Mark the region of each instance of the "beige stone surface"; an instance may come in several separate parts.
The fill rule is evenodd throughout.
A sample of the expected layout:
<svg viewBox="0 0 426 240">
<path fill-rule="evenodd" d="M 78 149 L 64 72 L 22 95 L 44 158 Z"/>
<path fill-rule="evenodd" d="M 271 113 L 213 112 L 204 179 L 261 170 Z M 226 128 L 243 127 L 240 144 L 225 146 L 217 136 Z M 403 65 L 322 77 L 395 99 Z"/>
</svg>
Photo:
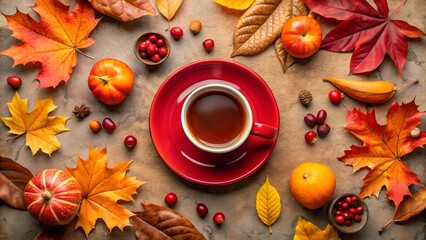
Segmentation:
<svg viewBox="0 0 426 240">
<path fill-rule="evenodd" d="M 323 229 L 327 224 L 325 209 L 309 210 L 299 205 L 290 193 L 288 183 L 291 170 L 301 163 L 308 161 L 322 162 L 334 170 L 337 180 L 335 196 L 347 192 L 358 193 L 367 170 L 352 174 L 353 169 L 336 160 L 351 144 L 362 144 L 345 129 L 347 110 L 355 107 L 365 110 L 369 107 L 347 97 L 339 106 L 331 105 L 326 94 L 334 87 L 322 81 L 323 77 L 335 76 L 356 79 L 385 79 L 399 86 L 410 80 L 419 79 L 419 84 L 397 93 L 391 102 L 375 106 L 378 120 L 384 124 L 386 112 L 392 101 L 409 102 L 414 98 L 422 111 L 426 110 L 425 84 L 426 58 L 425 38 L 408 41 L 408 57 L 401 77 L 388 56 L 377 70 L 367 75 L 348 76 L 351 53 L 341 54 L 321 50 L 309 59 L 295 64 L 283 75 L 273 47 L 256 56 L 231 58 L 233 28 L 242 12 L 229 10 L 219 6 L 212 0 L 185 0 L 174 18 L 169 23 L 161 16 L 148 16 L 125 24 L 104 16 L 90 36 L 97 42 L 83 52 L 98 59 L 110 57 L 125 61 L 133 70 L 136 76 L 136 85 L 124 103 L 116 107 L 107 107 L 93 97 L 87 85 L 87 76 L 95 61 L 78 54 L 78 62 L 68 83 L 53 89 L 38 89 L 38 82 L 34 80 L 39 70 L 34 64 L 12 67 L 14 60 L 0 54 L 0 116 L 9 116 L 6 103 L 10 101 L 14 93 L 6 84 L 7 75 L 19 75 L 23 80 L 23 85 L 19 91 L 20 97 L 27 98 L 31 110 L 38 98 L 52 98 L 58 107 L 53 114 L 72 117 L 66 124 L 72 131 L 58 135 L 62 147 L 50 157 L 41 153 L 32 156 L 23 136 L 11 142 L 6 142 L 8 128 L 0 123 L 0 155 L 11 158 L 30 169 L 34 174 L 45 168 L 75 167 L 77 154 L 86 158 L 90 147 L 107 147 L 109 166 L 125 160 L 134 160 L 128 175 L 149 182 L 140 188 L 134 202 L 126 204 L 129 209 L 137 211 L 141 209 L 139 202 L 163 203 L 164 196 L 171 190 L 178 195 L 179 201 L 175 209 L 191 220 L 207 239 L 292 239 L 298 215 L 303 216 Z M 199 186 L 184 181 L 169 169 L 157 154 L 150 138 L 148 116 L 154 95 L 167 76 L 186 64 L 198 60 L 211 58 L 226 59 L 241 63 L 251 68 L 262 76 L 274 93 L 280 112 L 281 125 L 277 144 L 268 161 L 259 171 L 242 181 L 226 186 L 219 187 Z M 339 235 L 344 239 L 399 239 L 426 240 L 426 217 L 425 212 L 403 224 L 393 224 L 380 236 L 377 230 L 393 216 L 394 207 L 382 191 L 379 198 L 366 199 L 370 212 L 370 218 L 366 227 L 356 235 Z M 171 39 L 172 51 L 169 59 L 157 68 L 149 69 L 140 63 L 133 54 L 132 45 L 135 38 L 144 31 L 155 31 L 168 35 L 167 29 L 172 26 L 181 26 L 185 32 L 184 36 L 179 42 Z M 0 208 L 0 239 L 32 239 L 44 228 L 26 212 L 13 209 L 1 203 Z M 258 220 L 254 204 L 257 190 L 268 176 L 281 195 L 282 211 L 280 218 L 273 226 L 273 234 Z M 328 113 L 327 123 L 332 127 L 330 135 L 313 146 L 306 145 L 303 135 L 309 128 L 303 123 L 303 116 L 309 112 L 315 113 L 320 109 L 326 109 Z M 408 20 L 412 24 L 426 32 L 426 6 L 423 0 L 408 1 L 395 15 L 394 19 Z M 134 239 L 133 228 L 128 227 L 122 232 L 115 228 L 111 233 L 100 219 L 88 239 Z M 403 159 L 419 176 L 424 185 L 426 181 L 426 153 L 424 149 L 417 149 Z M 105 117 L 111 117 L 119 125 L 112 135 L 103 131 L 96 135 L 90 132 L 88 124 L 91 119 L 101 120 Z M 18 0 L 14 1 L 0 0 L 0 11 L 5 14 L 15 14 L 16 8 L 37 17 L 29 8 L 34 1 Z M 6 28 L 6 19 L 0 15 L 0 51 L 19 42 L 11 37 L 12 32 Z M 77 121 L 71 114 L 73 107 L 84 103 L 92 108 L 92 114 L 82 121 Z M 314 101 L 307 109 L 298 102 L 297 94 L 302 88 L 313 92 Z M 187 28 L 192 19 L 199 19 L 204 24 L 201 33 L 193 37 Z M 128 151 L 123 145 L 123 139 L 131 133 L 138 138 L 138 145 L 134 151 Z M 210 212 L 207 218 L 200 220 L 195 211 L 196 202 L 204 202 L 209 208 Z M 85 239 L 83 230 L 67 226 L 65 239 Z M 220 227 L 213 225 L 212 216 L 217 211 L 225 212 L 226 222 Z M 207 38 L 214 38 L 216 45 L 213 52 L 207 54 L 202 47 L 202 41 Z M 333 26 L 319 19 L 325 33 Z M 426 116 L 422 116 L 420 128 L 426 130 Z M 401 1 L 390 0 L 391 12 Z"/>
</svg>

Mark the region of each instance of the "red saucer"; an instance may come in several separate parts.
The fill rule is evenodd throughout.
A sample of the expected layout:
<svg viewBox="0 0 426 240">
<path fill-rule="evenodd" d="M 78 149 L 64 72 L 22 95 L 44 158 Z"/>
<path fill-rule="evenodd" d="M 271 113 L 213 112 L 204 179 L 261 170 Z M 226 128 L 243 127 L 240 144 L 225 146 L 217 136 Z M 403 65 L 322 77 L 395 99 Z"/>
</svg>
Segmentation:
<svg viewBox="0 0 426 240">
<path fill-rule="evenodd" d="M 236 182 L 250 176 L 266 162 L 276 143 L 278 135 L 273 139 L 269 140 L 250 135 L 245 143 L 237 149 L 229 153 L 223 154 L 213 154 L 202 151 L 195 147 L 185 135 L 180 120 L 181 109 L 184 101 L 191 91 L 200 86 L 211 83 L 220 83 L 229 85 L 241 91 L 246 97 L 252 108 L 254 122 L 264 123 L 279 128 L 279 111 L 273 94 L 265 82 L 259 75 L 249 68 L 236 62 L 221 60 L 203 60 L 186 65 L 169 76 L 161 86 L 155 96 L 151 107 L 149 119 L 151 138 L 158 153 L 167 165 L 178 175 L 192 182 L 205 185 L 224 185 Z"/>
</svg>

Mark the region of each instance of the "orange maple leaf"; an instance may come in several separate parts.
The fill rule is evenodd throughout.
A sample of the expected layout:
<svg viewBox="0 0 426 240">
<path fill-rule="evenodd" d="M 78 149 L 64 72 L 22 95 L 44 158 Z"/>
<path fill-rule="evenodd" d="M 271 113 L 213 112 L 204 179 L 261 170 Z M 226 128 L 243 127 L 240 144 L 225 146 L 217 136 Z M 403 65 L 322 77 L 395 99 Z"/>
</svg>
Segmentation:
<svg viewBox="0 0 426 240">
<path fill-rule="evenodd" d="M 121 231 L 126 226 L 131 226 L 129 220 L 134 214 L 125 207 L 117 203 L 117 201 L 134 201 L 132 195 L 137 193 L 136 191 L 144 182 L 139 181 L 134 177 L 126 177 L 126 173 L 132 161 L 118 163 L 118 164 L 111 168 L 107 168 L 106 148 L 100 150 L 96 149 L 89 149 L 89 156 L 86 161 L 78 156 L 78 162 L 76 168 L 73 169 L 66 167 L 66 171 L 72 175 L 81 185 L 83 198 L 78 216 L 78 220 L 75 228 L 82 227 L 87 237 L 95 226 L 97 219 L 102 218 L 110 231 L 117 226 Z"/>
<path fill-rule="evenodd" d="M 55 87 L 62 81 L 68 81 L 72 72 L 72 68 L 77 64 L 77 52 L 81 48 L 85 48 L 94 43 L 94 40 L 87 37 L 101 19 L 95 19 L 94 11 L 90 4 L 86 1 L 80 0 L 71 13 L 68 6 L 64 5 L 58 0 L 36 0 L 35 6 L 31 8 L 40 15 L 40 22 L 33 20 L 30 16 L 19 11 L 14 15 L 5 15 L 8 25 L 6 26 L 13 31 L 12 36 L 20 40 L 21 43 L 1 52 L 0 54 L 6 55 L 14 59 L 14 66 L 21 64 L 40 62 L 42 66 L 37 78 L 40 83 L 39 88 Z"/>
<path fill-rule="evenodd" d="M 352 165 L 355 172 L 365 167 L 370 170 L 363 180 L 363 186 L 361 187 L 360 196 L 364 198 L 374 195 L 378 197 L 383 186 L 385 186 L 387 191 L 386 197 L 394 202 L 396 207 L 400 204 L 405 195 L 411 195 L 408 186 L 412 184 L 422 185 L 418 177 L 401 159 L 401 157 L 411 152 L 417 147 L 422 147 L 426 142 L 426 131 L 421 132 L 420 136 L 415 138 L 411 136 L 410 131 L 421 123 L 420 118 L 424 112 L 418 111 L 418 107 L 413 101 L 407 104 L 394 102 L 390 107 L 387 114 L 387 125 L 381 125 L 377 123 L 374 108 L 371 112 L 363 113 L 358 109 L 348 110 L 348 124 L 346 127 L 351 133 L 364 142 L 364 146 L 351 146 L 351 150 L 346 150 L 344 156 L 337 158 L 347 165 Z"/>
</svg>

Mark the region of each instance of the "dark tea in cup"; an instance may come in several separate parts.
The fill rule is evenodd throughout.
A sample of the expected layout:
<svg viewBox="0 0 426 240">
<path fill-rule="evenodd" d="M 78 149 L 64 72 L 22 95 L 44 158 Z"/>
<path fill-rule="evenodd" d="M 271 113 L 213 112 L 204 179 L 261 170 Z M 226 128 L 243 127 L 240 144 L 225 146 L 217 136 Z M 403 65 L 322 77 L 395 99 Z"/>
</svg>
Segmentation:
<svg viewBox="0 0 426 240">
<path fill-rule="evenodd" d="M 221 148 L 231 145 L 238 140 L 245 127 L 247 115 L 244 107 L 241 102 L 232 95 L 224 91 L 213 90 L 202 93 L 193 100 L 189 106 L 186 115 L 186 120 L 190 131 L 194 138 L 201 143 L 209 147 L 216 148 Z"/>
</svg>

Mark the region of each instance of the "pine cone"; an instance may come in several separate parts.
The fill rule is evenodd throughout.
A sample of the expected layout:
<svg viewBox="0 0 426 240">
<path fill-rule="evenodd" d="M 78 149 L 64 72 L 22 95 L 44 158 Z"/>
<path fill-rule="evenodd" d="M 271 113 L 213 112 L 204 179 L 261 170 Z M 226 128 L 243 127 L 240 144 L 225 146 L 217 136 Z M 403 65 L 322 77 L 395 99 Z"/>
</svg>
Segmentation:
<svg viewBox="0 0 426 240">
<path fill-rule="evenodd" d="M 310 104 L 310 103 L 313 99 L 312 95 L 309 91 L 305 90 L 301 90 L 299 93 L 299 99 L 302 104 L 306 106 Z"/>
</svg>

